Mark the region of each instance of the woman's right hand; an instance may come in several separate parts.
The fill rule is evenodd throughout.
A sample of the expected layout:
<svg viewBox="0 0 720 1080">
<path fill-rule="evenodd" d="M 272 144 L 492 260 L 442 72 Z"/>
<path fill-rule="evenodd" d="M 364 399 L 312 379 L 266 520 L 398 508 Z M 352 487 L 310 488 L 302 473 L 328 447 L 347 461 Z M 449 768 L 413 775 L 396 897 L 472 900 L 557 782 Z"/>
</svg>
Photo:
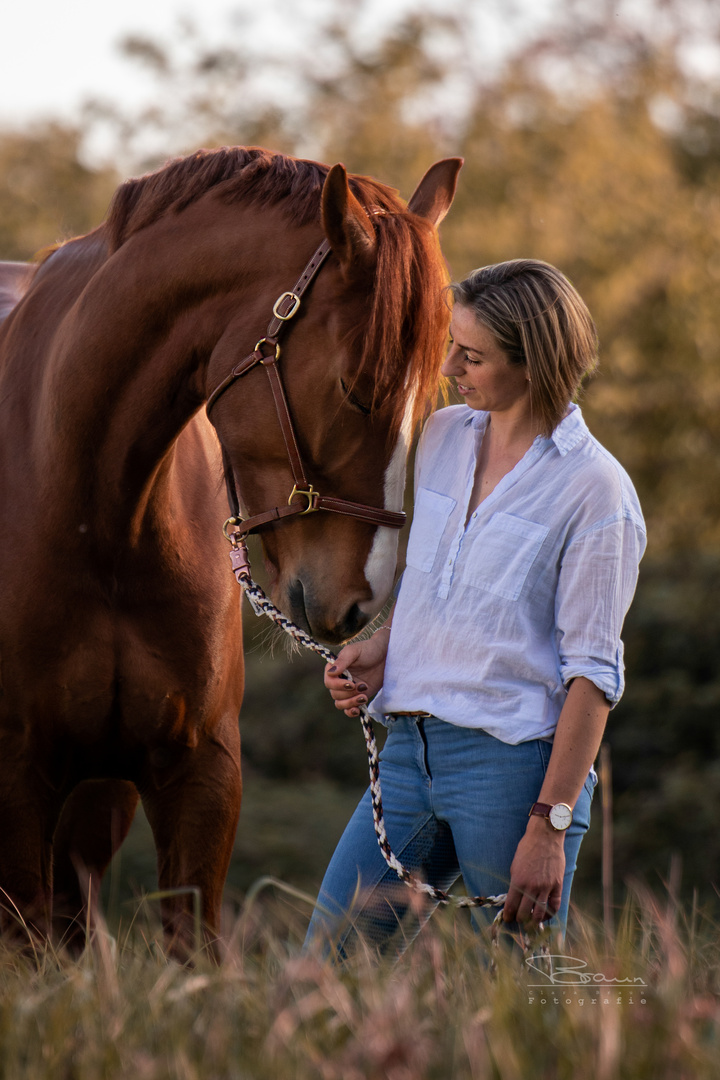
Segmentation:
<svg viewBox="0 0 720 1080">
<path fill-rule="evenodd" d="M 365 705 L 379 690 L 382 686 L 390 633 L 384 628 L 380 628 L 371 638 L 348 644 L 340 652 L 335 663 L 327 665 L 325 669 L 324 682 L 335 702 L 336 708 L 343 710 L 349 716 L 358 716 L 360 705 Z M 349 670 L 352 677 L 348 679 L 342 673 Z"/>
</svg>

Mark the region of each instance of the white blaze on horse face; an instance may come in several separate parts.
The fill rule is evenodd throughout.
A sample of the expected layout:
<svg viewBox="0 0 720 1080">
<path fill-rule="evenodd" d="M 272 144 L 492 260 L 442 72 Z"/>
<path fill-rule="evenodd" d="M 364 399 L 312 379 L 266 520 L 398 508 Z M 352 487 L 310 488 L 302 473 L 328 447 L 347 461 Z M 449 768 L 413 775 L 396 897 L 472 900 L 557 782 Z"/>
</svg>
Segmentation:
<svg viewBox="0 0 720 1080">
<path fill-rule="evenodd" d="M 386 601 L 392 588 L 396 568 L 399 530 L 382 526 L 377 528 L 371 549 L 364 570 L 365 576 L 372 589 L 372 599 L 359 604 L 359 609 L 371 619 L 378 613 Z M 411 421 L 413 410 L 412 397 L 406 407 L 397 444 L 385 473 L 384 490 L 384 509 L 402 511 L 406 474 L 406 462 L 411 439 Z"/>
</svg>

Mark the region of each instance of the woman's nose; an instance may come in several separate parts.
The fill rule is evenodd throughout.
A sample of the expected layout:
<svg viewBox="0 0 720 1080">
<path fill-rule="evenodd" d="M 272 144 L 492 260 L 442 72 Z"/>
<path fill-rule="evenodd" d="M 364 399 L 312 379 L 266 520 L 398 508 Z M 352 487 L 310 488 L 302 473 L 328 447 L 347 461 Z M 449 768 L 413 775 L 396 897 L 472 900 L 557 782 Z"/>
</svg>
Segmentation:
<svg viewBox="0 0 720 1080">
<path fill-rule="evenodd" d="M 441 373 L 446 376 L 456 375 L 460 373 L 464 370 L 460 362 L 461 352 L 454 345 L 450 345 L 444 362 L 441 368 Z"/>
</svg>

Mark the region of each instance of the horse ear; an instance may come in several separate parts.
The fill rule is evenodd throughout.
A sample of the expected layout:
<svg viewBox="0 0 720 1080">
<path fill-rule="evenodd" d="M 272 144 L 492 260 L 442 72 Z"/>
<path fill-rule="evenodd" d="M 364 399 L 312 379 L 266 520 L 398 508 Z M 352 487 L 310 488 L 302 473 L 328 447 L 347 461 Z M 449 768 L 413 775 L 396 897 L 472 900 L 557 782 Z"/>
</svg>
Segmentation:
<svg viewBox="0 0 720 1080">
<path fill-rule="evenodd" d="M 330 170 L 325 181 L 322 194 L 322 221 L 324 230 L 333 252 L 345 269 L 366 265 L 371 261 L 375 248 L 374 230 L 369 216 L 350 190 L 345 169 L 342 164 L 336 164 Z"/>
<path fill-rule="evenodd" d="M 446 215 L 452 203 L 456 189 L 458 174 L 464 162 L 463 158 L 448 158 L 435 163 L 424 175 L 408 203 L 408 209 L 414 213 L 429 220 L 436 228 Z"/>
</svg>

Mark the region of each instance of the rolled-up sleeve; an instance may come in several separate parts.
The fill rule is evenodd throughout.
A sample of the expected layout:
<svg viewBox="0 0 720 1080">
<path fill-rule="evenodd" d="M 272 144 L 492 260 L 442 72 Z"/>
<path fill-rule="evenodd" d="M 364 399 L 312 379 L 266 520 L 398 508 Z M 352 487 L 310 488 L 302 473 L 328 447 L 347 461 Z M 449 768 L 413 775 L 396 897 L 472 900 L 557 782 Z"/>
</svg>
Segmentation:
<svg viewBox="0 0 720 1080">
<path fill-rule="evenodd" d="M 622 626 L 636 588 L 639 563 L 645 548 L 646 536 L 643 524 L 632 514 L 621 513 L 574 538 L 563 553 L 556 599 L 556 639 L 561 679 L 566 688 L 575 677 L 585 677 L 598 686 L 613 707 L 619 700 L 624 690 L 623 644 L 621 638 Z"/>
</svg>

